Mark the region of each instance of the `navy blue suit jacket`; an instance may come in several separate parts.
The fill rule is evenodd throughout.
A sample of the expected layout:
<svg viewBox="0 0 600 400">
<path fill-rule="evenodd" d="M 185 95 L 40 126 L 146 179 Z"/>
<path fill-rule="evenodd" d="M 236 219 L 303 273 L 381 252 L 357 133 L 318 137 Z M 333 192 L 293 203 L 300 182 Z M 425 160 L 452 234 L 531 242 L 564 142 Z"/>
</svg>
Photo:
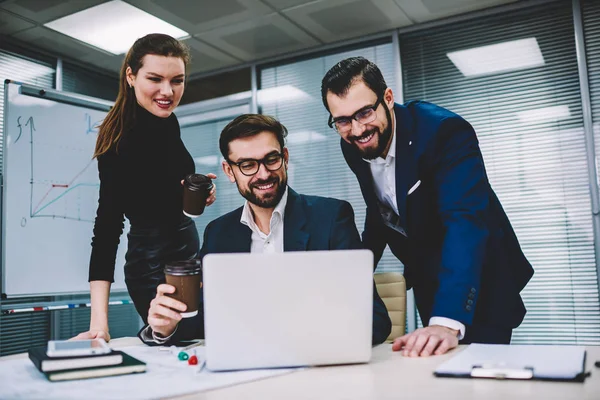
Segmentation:
<svg viewBox="0 0 600 400">
<path fill-rule="evenodd" d="M 363 160 L 355 147 L 342 140 L 341 145 L 345 159 L 357 178 L 367 206 L 367 215 L 363 237 L 364 246 L 372 250 L 378 263 L 386 244 L 405 267 L 405 276 L 408 286 L 414 288 L 415 300 L 423 321 L 426 325 L 431 316 L 447 317 L 462 322 L 467 328 L 481 325 L 510 329 L 517 327 L 524 319 L 525 309 L 519 293 L 533 275 L 533 269 L 522 252 L 510 223 L 488 180 L 475 132 L 469 123 L 456 114 L 435 105 L 424 102 L 409 102 L 404 105 L 396 104 L 394 108 L 396 124 L 396 197 L 400 221 L 407 233 L 407 237 L 384 225 L 378 205 L 369 163 Z M 407 193 L 416 186 L 412 194 Z"/>
<path fill-rule="evenodd" d="M 363 248 L 355 223 L 353 209 L 348 202 L 330 198 L 300 195 L 288 187 L 288 197 L 284 215 L 284 251 L 303 251 L 326 250 L 359 249 Z M 209 223 L 205 230 L 200 257 L 213 253 L 250 253 L 252 230 L 240 222 L 243 206 L 233 211 L 220 217 Z M 383 343 L 391 331 L 391 322 L 386 308 L 374 286 L 373 313 L 373 344 Z M 203 308 L 201 303 L 198 316 L 182 320 L 173 338 L 174 341 L 204 337 Z"/>
</svg>

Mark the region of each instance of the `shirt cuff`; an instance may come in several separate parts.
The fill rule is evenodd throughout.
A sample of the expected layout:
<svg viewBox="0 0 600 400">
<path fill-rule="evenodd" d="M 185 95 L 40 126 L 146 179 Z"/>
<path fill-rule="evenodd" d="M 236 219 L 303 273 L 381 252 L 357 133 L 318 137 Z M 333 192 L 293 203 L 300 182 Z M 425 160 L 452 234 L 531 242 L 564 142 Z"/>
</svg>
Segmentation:
<svg viewBox="0 0 600 400">
<path fill-rule="evenodd" d="M 140 332 L 140 339 L 145 342 L 153 342 L 160 345 L 164 344 L 171 339 L 177 330 L 177 326 L 171 335 L 164 337 L 159 336 L 153 331 L 149 325 Z"/>
<path fill-rule="evenodd" d="M 465 325 L 455 320 L 449 318 L 443 317 L 431 317 L 429 321 L 429 326 L 434 325 L 438 325 L 442 326 L 459 331 L 458 340 L 462 340 L 464 338 L 466 329 Z"/>
</svg>

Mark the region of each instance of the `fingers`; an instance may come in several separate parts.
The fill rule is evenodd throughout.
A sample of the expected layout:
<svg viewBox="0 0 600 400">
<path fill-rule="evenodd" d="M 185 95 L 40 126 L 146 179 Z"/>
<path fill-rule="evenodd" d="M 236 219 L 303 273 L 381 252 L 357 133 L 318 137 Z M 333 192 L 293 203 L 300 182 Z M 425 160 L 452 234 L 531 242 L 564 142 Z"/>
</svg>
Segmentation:
<svg viewBox="0 0 600 400">
<path fill-rule="evenodd" d="M 83 332 L 74 337 L 68 340 L 81 340 L 92 339 L 94 338 L 91 332 L 89 331 L 85 331 L 87 332 Z"/>
<path fill-rule="evenodd" d="M 417 339 L 420 335 L 418 330 L 411 335 L 409 337 L 403 349 L 402 355 L 406 357 L 408 357 L 410 354 Z"/>
<path fill-rule="evenodd" d="M 209 206 L 215 202 L 216 200 L 216 186 L 217 185 L 213 184 L 213 187 L 210 192 L 206 202 L 206 205 Z M 212 175 L 214 175 L 213 173 Z"/>
<path fill-rule="evenodd" d="M 183 318 L 180 313 L 172 309 L 161 304 L 158 304 L 150 309 L 149 314 L 148 320 L 151 325 L 162 326 L 166 326 L 172 323 L 173 321 L 178 322 Z M 151 321 L 156 321 L 152 324 Z"/>
<path fill-rule="evenodd" d="M 211 179 L 217 179 L 217 176 L 213 173 L 208 173 L 206 176 Z"/>
<path fill-rule="evenodd" d="M 412 334 L 407 334 L 403 336 L 395 339 L 392 345 L 392 350 L 395 351 L 400 351 L 405 346 L 408 339 L 411 335 Z"/>
<path fill-rule="evenodd" d="M 454 345 L 452 345 L 451 340 L 447 339 L 443 339 L 437 348 L 434 353 L 436 355 L 440 355 L 444 354 L 452 348 L 456 347 L 458 343 Z"/>
<path fill-rule="evenodd" d="M 159 284 L 157 288 L 157 293 L 156 297 L 165 295 L 167 293 L 174 293 L 175 291 L 175 287 L 171 285 L 167 284 Z"/>
<path fill-rule="evenodd" d="M 396 339 L 392 346 L 392 351 L 402 351 L 402 355 L 406 357 L 425 357 L 433 355 L 440 355 L 445 353 L 451 349 L 458 346 L 458 338 L 450 332 L 447 328 L 436 326 L 418 329 L 411 333 Z"/>
<path fill-rule="evenodd" d="M 436 335 L 430 335 L 425 345 L 420 353 L 420 356 L 427 357 L 433 354 L 438 347 L 442 341 L 442 340 L 443 339 Z"/>
<path fill-rule="evenodd" d="M 182 312 L 186 310 L 187 308 L 186 304 L 168 296 L 168 294 L 175 292 L 175 287 L 171 285 L 167 284 L 162 284 L 157 287 L 157 294 L 155 298 L 151 301 L 150 307 L 149 314 L 155 313 L 163 307 L 175 310 L 174 313 L 179 314 L 177 311 Z"/>
</svg>

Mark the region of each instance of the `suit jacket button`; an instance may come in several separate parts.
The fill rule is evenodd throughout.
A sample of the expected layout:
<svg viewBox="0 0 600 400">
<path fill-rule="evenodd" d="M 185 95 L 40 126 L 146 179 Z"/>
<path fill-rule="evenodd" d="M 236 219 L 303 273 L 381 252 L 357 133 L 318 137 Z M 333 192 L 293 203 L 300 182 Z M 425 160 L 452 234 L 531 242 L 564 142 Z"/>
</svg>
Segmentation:
<svg viewBox="0 0 600 400">
<path fill-rule="evenodd" d="M 470 305 L 466 305 L 465 307 L 466 311 L 471 311 L 472 307 Z"/>
<path fill-rule="evenodd" d="M 470 291 L 471 293 L 475 293 L 476 291 L 476 289 L 475 288 L 471 288 Z"/>
<path fill-rule="evenodd" d="M 468 301 L 467 299 L 467 305 L 472 305 L 473 304 L 473 300 L 469 299 Z"/>
<path fill-rule="evenodd" d="M 469 299 L 473 299 L 475 297 L 473 293 L 469 293 L 468 297 Z"/>
</svg>

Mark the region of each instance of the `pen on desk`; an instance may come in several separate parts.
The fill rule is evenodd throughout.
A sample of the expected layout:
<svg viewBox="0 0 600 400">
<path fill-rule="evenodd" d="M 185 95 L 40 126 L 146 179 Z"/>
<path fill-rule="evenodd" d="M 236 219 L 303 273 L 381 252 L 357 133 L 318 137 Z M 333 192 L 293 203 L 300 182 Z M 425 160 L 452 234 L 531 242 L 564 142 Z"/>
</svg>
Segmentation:
<svg viewBox="0 0 600 400">
<path fill-rule="evenodd" d="M 197 373 L 201 373 L 203 370 L 205 366 L 206 362 L 205 360 L 202 360 L 199 364 L 195 372 Z"/>
</svg>

